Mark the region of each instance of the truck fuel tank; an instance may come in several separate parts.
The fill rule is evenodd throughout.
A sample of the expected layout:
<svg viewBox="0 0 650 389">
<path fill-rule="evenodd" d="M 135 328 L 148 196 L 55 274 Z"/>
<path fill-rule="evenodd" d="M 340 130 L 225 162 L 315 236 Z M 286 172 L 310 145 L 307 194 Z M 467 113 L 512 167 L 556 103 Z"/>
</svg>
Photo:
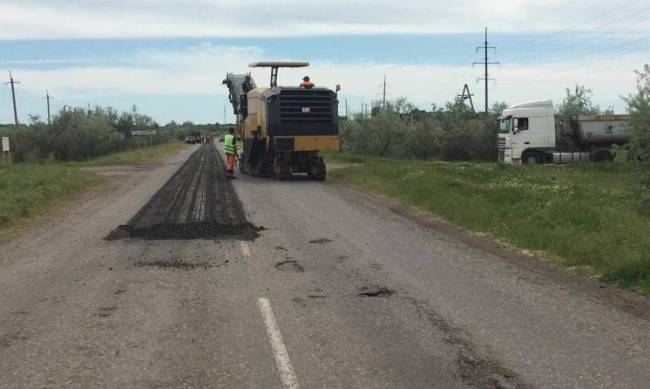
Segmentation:
<svg viewBox="0 0 650 389">
<path fill-rule="evenodd" d="M 590 161 L 590 152 L 552 152 L 552 162 L 555 164 L 565 164 L 579 162 L 583 162 Z"/>
</svg>

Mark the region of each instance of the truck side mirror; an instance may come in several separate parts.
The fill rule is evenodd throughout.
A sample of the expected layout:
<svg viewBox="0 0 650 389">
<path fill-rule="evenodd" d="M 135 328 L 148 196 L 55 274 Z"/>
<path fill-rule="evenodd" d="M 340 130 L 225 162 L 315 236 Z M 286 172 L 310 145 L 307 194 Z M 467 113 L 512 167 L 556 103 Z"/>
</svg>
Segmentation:
<svg viewBox="0 0 650 389">
<path fill-rule="evenodd" d="M 518 124 L 518 119 L 516 118 L 514 119 L 513 120 L 513 133 L 516 134 L 519 130 L 518 126 L 519 122 Z"/>
</svg>

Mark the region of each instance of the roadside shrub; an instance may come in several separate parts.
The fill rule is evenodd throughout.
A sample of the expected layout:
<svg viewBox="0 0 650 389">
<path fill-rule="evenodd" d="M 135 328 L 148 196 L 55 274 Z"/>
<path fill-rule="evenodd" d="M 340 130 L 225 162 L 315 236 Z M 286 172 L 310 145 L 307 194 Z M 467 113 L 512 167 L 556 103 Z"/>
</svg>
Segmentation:
<svg viewBox="0 0 650 389">
<path fill-rule="evenodd" d="M 556 143 L 558 147 L 563 150 L 570 150 L 577 151 L 572 139 L 572 134 L 571 121 L 574 116 L 581 115 L 595 115 L 607 113 L 610 111 L 602 111 L 598 105 L 594 105 L 592 101 L 593 91 L 582 85 L 575 85 L 574 90 L 567 88 L 565 97 L 561 104 L 557 107 L 557 113 L 559 117 L 559 125 L 556 130 Z"/>
<path fill-rule="evenodd" d="M 49 144 L 49 151 L 53 152 L 56 158 L 63 161 L 83 160 L 119 150 L 123 144 L 125 136 L 112 126 L 110 112 L 98 107 L 93 111 L 80 108 L 74 108 L 64 107 L 54 119 L 52 123 L 52 137 Z"/>
<path fill-rule="evenodd" d="M 496 160 L 496 147 L 495 143 L 498 113 L 476 114 L 461 100 L 448 103 L 444 108 L 435 108 L 430 112 L 419 110 L 402 98 L 387 104 L 386 108 L 373 107 L 371 116 L 358 115 L 351 119 L 343 121 L 341 130 L 342 146 L 344 150 L 370 155 L 406 157 L 421 159 L 441 158 L 447 160 Z"/>
<path fill-rule="evenodd" d="M 650 161 L 650 65 L 645 65 L 643 72 L 637 72 L 637 92 L 625 99 L 631 118 L 631 127 L 632 133 L 629 152 L 631 156 L 644 161 Z"/>
<path fill-rule="evenodd" d="M 92 109 L 65 106 L 54 116 L 51 125 L 45 124 L 39 116 L 30 116 L 30 124 L 16 126 L 0 125 L 0 136 L 9 136 L 14 162 L 26 162 L 52 158 L 64 161 L 83 160 L 118 151 L 138 146 L 138 140 L 131 136 L 132 131 L 159 129 L 159 125 L 148 116 L 137 112 L 136 106 L 129 112 L 119 113 L 111 108 L 96 107 Z M 156 144 L 166 142 L 174 138 L 175 134 L 175 127 L 169 131 L 159 130 L 157 135 L 147 138 L 143 144 Z"/>
</svg>

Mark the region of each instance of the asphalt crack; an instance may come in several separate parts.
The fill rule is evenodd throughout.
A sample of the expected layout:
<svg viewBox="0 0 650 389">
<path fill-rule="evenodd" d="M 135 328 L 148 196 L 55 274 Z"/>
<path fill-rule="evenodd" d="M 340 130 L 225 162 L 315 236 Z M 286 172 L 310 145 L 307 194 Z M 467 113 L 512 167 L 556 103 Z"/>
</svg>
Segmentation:
<svg viewBox="0 0 650 389">
<path fill-rule="evenodd" d="M 283 271 L 292 272 L 304 272 L 304 268 L 296 261 L 294 260 L 284 260 L 286 261 L 279 262 L 275 264 L 276 269 Z"/>
<path fill-rule="evenodd" d="M 393 290 L 382 286 L 374 286 L 372 287 L 362 287 L 359 292 L 357 296 L 364 297 L 389 297 L 397 293 Z"/>
<path fill-rule="evenodd" d="M 426 308 L 424 303 L 412 297 L 405 297 L 406 300 L 412 303 L 419 315 L 426 317 L 431 324 L 443 333 L 444 342 L 454 347 L 457 351 L 455 362 L 456 373 L 462 381 L 473 387 L 484 389 L 525 389 L 529 387 L 519 378 L 517 374 L 501 365 L 497 360 L 489 358 L 480 354 L 475 347 L 464 335 L 462 330 L 451 325 L 440 315 Z"/>
<path fill-rule="evenodd" d="M 318 239 L 310 240 L 309 243 L 316 244 L 323 244 L 332 242 L 332 240 L 325 238 L 320 238 Z"/>
</svg>

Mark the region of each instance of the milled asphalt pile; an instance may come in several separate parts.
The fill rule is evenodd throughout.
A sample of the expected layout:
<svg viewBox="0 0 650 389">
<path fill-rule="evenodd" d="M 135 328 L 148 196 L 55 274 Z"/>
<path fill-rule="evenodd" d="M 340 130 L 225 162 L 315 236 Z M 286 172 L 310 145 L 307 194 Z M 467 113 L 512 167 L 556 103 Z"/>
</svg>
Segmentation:
<svg viewBox="0 0 650 389">
<path fill-rule="evenodd" d="M 204 144 L 195 152 L 169 180 L 129 222 L 114 229 L 105 239 L 110 240 L 129 238 L 158 239 L 197 239 L 232 238 L 250 240 L 257 238 L 259 229 L 246 220 L 242 205 L 230 181 L 225 176 L 225 163 L 213 144 Z"/>
</svg>

